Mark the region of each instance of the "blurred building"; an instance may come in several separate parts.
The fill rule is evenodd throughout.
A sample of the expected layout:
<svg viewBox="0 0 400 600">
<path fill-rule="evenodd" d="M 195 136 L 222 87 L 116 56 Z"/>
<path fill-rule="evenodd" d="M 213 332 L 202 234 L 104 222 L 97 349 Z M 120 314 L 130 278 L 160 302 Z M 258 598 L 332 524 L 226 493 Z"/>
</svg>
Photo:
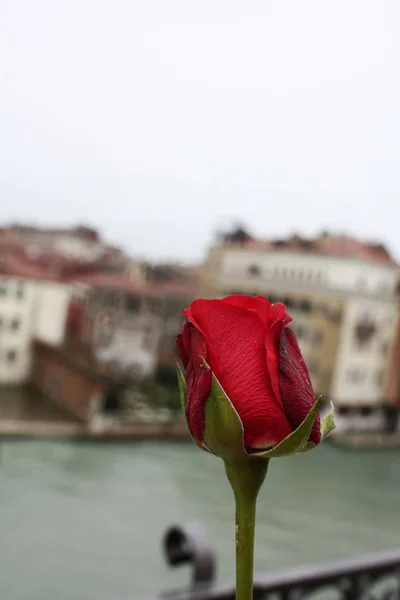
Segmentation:
<svg viewBox="0 0 400 600">
<path fill-rule="evenodd" d="M 30 375 L 32 364 L 32 340 L 37 339 L 52 345 L 60 344 L 63 338 L 69 300 L 71 295 L 71 286 L 48 278 L 37 279 L 14 276 L 10 274 L 4 275 L 0 273 L 0 384 L 19 384 L 27 381 Z"/>
<path fill-rule="evenodd" d="M 385 379 L 386 381 L 386 396 L 391 404 L 400 404 L 400 310 L 396 322 L 393 323 L 393 327 L 396 331 L 395 342 L 391 349 L 390 359 L 388 365 Z M 399 289 L 399 295 L 400 293 L 400 287 Z"/>
<path fill-rule="evenodd" d="M 151 301 L 152 295 L 151 287 L 133 282 L 125 276 L 102 274 L 93 274 L 80 278 L 80 283 L 86 285 L 81 321 L 81 340 L 90 343 L 94 356 L 98 362 L 111 364 L 114 370 L 124 374 L 129 374 L 133 377 L 147 377 L 152 375 L 156 367 L 159 341 L 162 327 L 160 315 Z"/>
<path fill-rule="evenodd" d="M 79 227 L 71 229 L 45 229 L 15 225 L 1 229 L 0 243 L 0 382 L 17 383 L 25 381 L 29 375 L 31 364 L 31 345 L 33 338 L 53 344 L 59 344 L 63 334 L 68 304 L 76 279 L 86 274 L 96 272 L 122 273 L 126 267 L 126 260 L 123 253 L 103 242 L 96 231 L 85 227 Z"/>
<path fill-rule="evenodd" d="M 0 231 L 0 383 L 21 384 L 31 381 L 43 394 L 81 420 L 87 422 L 99 412 L 118 410 L 125 391 L 142 379 L 153 377 L 160 365 L 175 368 L 175 337 L 182 324 L 182 311 L 196 295 L 195 281 L 185 268 L 172 265 L 150 265 L 130 258 L 102 241 L 97 232 L 85 227 L 69 229 L 43 229 L 13 225 Z"/>
<path fill-rule="evenodd" d="M 129 258 L 119 249 L 110 245 L 101 239 L 97 231 L 84 226 L 64 229 L 53 229 L 14 225 L 2 228 L 0 236 L 1 268 L 3 273 L 9 271 L 13 274 L 18 271 L 29 276 L 39 275 L 62 277 L 69 277 L 79 273 L 84 273 L 96 271 L 118 273 L 125 273 L 129 266 Z"/>
<path fill-rule="evenodd" d="M 175 337 L 182 324 L 182 308 L 187 305 L 187 289 L 177 284 L 138 284 L 123 276 L 104 274 L 92 274 L 81 278 L 75 284 L 68 311 L 64 339 L 57 349 L 51 348 L 48 344 L 36 343 L 34 357 L 33 379 L 37 388 L 84 421 L 88 421 L 99 412 L 108 413 L 116 412 L 124 406 L 124 400 L 141 380 L 153 377 L 160 368 L 175 368 Z"/>
<path fill-rule="evenodd" d="M 199 295 L 200 291 L 199 283 L 200 279 L 198 273 L 190 267 L 173 264 L 147 264 L 146 269 L 146 280 L 152 288 L 152 305 L 159 315 L 161 320 L 161 332 L 159 345 L 158 364 L 163 369 L 175 369 L 176 349 L 175 341 L 177 333 L 181 330 L 184 318 L 182 314 L 184 309 Z"/>
<path fill-rule="evenodd" d="M 295 236 L 285 239 L 266 241 L 255 240 L 244 231 L 239 229 L 222 237 L 210 249 L 202 271 L 203 293 L 206 297 L 221 296 L 238 293 L 267 296 L 272 302 L 283 301 L 294 319 L 293 325 L 310 371 L 316 393 L 332 398 L 340 409 L 340 405 L 375 404 L 388 398 L 388 388 L 393 372 L 390 365 L 397 338 L 398 292 L 399 267 L 382 244 L 359 241 L 350 237 L 323 234 L 313 240 Z M 389 397 L 394 401 L 399 402 L 398 391 Z"/>
</svg>

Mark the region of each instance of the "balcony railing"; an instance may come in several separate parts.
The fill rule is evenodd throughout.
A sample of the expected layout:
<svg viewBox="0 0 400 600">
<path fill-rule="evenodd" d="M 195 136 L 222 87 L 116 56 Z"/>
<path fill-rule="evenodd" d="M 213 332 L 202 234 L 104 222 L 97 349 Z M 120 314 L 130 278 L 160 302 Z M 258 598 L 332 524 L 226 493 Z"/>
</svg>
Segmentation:
<svg viewBox="0 0 400 600">
<path fill-rule="evenodd" d="M 360 436 L 366 433 L 377 433 L 387 435 L 400 435 L 400 406 L 383 402 L 375 405 L 361 402 L 356 404 L 345 404 L 341 403 L 335 404 L 336 422 L 337 430 L 342 432 Z"/>
<path fill-rule="evenodd" d="M 347 559 L 332 563 L 293 569 L 255 577 L 253 600 L 331 600 L 391 600 L 400 599 L 400 549 L 376 554 L 370 554 Z M 189 563 L 192 567 L 192 582 L 188 588 L 159 594 L 146 600 L 235 600 L 235 587 L 233 583 L 216 583 L 216 564 L 214 552 L 202 528 L 197 523 L 173 527 L 167 531 L 164 537 L 163 546 L 168 564 L 174 567 Z"/>
</svg>

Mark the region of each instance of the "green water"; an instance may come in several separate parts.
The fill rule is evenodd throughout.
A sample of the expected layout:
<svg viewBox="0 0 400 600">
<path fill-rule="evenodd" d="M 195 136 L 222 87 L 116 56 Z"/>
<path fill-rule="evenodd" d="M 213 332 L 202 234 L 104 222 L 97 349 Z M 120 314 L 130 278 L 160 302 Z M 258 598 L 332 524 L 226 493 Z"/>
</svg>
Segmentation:
<svg viewBox="0 0 400 600">
<path fill-rule="evenodd" d="M 234 576 L 233 501 L 220 460 L 200 451 L 190 443 L 102 444 L 38 442 L 1 443 L 0 451 L 0 600 L 126 600 L 137 594 L 166 590 L 188 583 L 189 569 L 172 571 L 164 565 L 159 542 L 165 528 L 174 522 L 199 521 L 203 523 L 214 544 L 218 558 L 218 578 L 228 579 Z M 259 500 L 256 548 L 256 571 L 261 572 L 299 564 L 311 563 L 396 547 L 400 542 L 398 522 L 400 490 L 400 457 L 397 451 L 351 453 L 326 444 L 307 455 L 273 460 Z"/>
</svg>

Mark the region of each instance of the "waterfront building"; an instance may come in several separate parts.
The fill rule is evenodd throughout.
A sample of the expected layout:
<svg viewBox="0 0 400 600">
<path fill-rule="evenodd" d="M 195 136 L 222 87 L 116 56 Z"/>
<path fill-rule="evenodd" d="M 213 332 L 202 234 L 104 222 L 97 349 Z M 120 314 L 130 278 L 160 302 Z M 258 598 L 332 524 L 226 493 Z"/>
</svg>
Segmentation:
<svg viewBox="0 0 400 600">
<path fill-rule="evenodd" d="M 33 378 L 34 385 L 55 402 L 63 406 L 76 417 L 88 423 L 99 414 L 115 414 L 129 407 L 138 383 L 144 379 L 153 377 L 161 365 L 175 368 L 175 336 L 182 323 L 182 308 L 187 305 L 186 288 L 174 284 L 144 285 L 136 284 L 126 277 L 107 274 L 91 274 L 74 281 L 74 290 L 69 307 L 63 343 L 57 348 L 39 342 L 35 343 Z"/>
<path fill-rule="evenodd" d="M 12 270 L 16 268 L 26 268 L 35 269 L 38 273 L 43 272 L 65 277 L 72 274 L 92 272 L 97 269 L 102 272 L 125 273 L 128 269 L 130 259 L 118 248 L 109 244 L 101 238 L 99 233 L 94 229 L 84 226 L 80 226 L 68 228 L 46 228 L 18 225 L 11 225 L 2 229 L 0 237 L 0 245 L 3 257 L 3 266 Z"/>
<path fill-rule="evenodd" d="M 63 338 L 65 321 L 72 289 L 70 285 L 55 281 L 43 279 L 39 280 L 8 276 L 0 274 L 0 384 L 21 384 L 28 381 L 32 364 L 32 342 L 34 338 L 52 345 L 58 345 Z"/>
<path fill-rule="evenodd" d="M 54 348 L 60 346 L 63 342 L 70 304 L 77 292 L 78 287 L 76 281 L 81 277 L 92 272 L 123 273 L 126 267 L 125 257 L 119 250 L 103 242 L 96 231 L 86 227 L 79 227 L 68 229 L 45 229 L 16 225 L 2 228 L 0 235 L 0 384 L 22 384 L 28 381 L 32 370 L 33 354 L 33 344 L 35 340 Z"/>
<path fill-rule="evenodd" d="M 160 366 L 175 369 L 175 337 L 182 324 L 182 311 L 196 295 L 192 280 L 185 275 L 185 269 L 169 265 L 150 265 L 128 258 L 118 250 L 103 242 L 96 231 L 86 227 L 67 229 L 45 229 L 21 226 L 5 227 L 0 233 L 0 384 L 22 384 L 30 382 L 48 398 L 82 421 L 89 423 L 96 414 L 117 411 L 123 403 L 124 395 L 141 380 L 153 377 Z"/>
<path fill-rule="evenodd" d="M 398 334 L 398 265 L 381 244 L 362 242 L 346 236 L 323 234 L 314 239 L 305 239 L 295 235 L 287 239 L 264 241 L 253 240 L 243 229 L 221 237 L 211 248 L 201 272 L 204 296 L 211 297 L 239 293 L 267 296 L 272 302 L 283 301 L 294 319 L 294 327 L 307 363 L 316 393 L 332 399 L 337 406 L 338 422 L 349 407 L 362 405 L 368 408 L 386 401 L 399 402 L 399 387 L 388 396 L 394 369 L 390 366 Z"/>
<path fill-rule="evenodd" d="M 79 279 L 89 287 L 86 307 L 87 319 L 85 325 L 85 335 L 90 337 L 95 348 L 96 355 L 101 359 L 107 359 L 124 369 L 131 369 L 141 377 L 150 377 L 159 365 L 173 365 L 176 357 L 175 340 L 177 333 L 181 328 L 183 320 L 182 311 L 196 297 L 197 287 L 191 282 L 160 281 L 138 284 L 124 277 L 101 274 L 95 274 Z"/>
</svg>

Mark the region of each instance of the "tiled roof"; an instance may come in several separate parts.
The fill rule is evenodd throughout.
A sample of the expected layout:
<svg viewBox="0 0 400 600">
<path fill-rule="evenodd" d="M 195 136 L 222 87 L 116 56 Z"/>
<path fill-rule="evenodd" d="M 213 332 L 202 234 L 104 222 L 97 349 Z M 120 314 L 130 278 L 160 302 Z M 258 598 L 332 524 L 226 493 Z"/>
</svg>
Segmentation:
<svg viewBox="0 0 400 600">
<path fill-rule="evenodd" d="M 21 235 L 37 234 L 46 236 L 69 235 L 82 239 L 95 240 L 99 240 L 99 235 L 98 231 L 90 227 L 84 225 L 80 225 L 69 227 L 40 227 L 36 225 L 26 225 L 13 223 L 12 224 L 1 227 L 2 232 L 6 234 L 9 239 L 15 239 Z"/>
<path fill-rule="evenodd" d="M 56 274 L 51 272 L 43 267 L 34 265 L 21 259 L 21 258 L 10 253 L 2 253 L 0 261 L 0 273 L 9 276 L 40 280 L 55 281 L 60 281 L 60 277 Z"/>
<path fill-rule="evenodd" d="M 294 236 L 285 239 L 271 240 L 261 240 L 253 239 L 246 242 L 244 246 L 250 248 L 257 248 L 274 251 L 275 250 L 302 253 L 315 253 L 324 255 L 351 258 L 395 266 L 398 264 L 383 244 L 358 240 L 350 236 L 325 234 L 318 237 L 309 239 L 298 236 Z"/>
<path fill-rule="evenodd" d="M 100 273 L 110 269 L 122 272 L 126 263 L 115 248 L 104 246 L 105 251 L 103 255 L 92 260 L 75 257 L 70 255 L 39 244 L 26 244 L 8 240 L 0 242 L 0 272 L 11 276 L 44 280 L 67 282 L 79 276 L 83 277 L 88 273 Z"/>
</svg>

